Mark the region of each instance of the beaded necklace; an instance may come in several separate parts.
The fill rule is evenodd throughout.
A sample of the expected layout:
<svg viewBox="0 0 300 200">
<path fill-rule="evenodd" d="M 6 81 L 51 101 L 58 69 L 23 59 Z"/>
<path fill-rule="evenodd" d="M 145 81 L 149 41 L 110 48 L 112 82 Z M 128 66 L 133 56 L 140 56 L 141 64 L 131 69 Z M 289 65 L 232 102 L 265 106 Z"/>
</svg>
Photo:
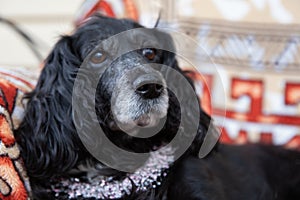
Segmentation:
<svg viewBox="0 0 300 200">
<path fill-rule="evenodd" d="M 167 176 L 168 170 L 170 166 L 174 161 L 174 149 L 167 147 L 169 148 L 160 148 L 159 150 L 151 152 L 149 157 L 143 166 L 138 169 L 133 173 L 128 173 L 124 179 L 120 180 L 116 180 L 111 177 L 107 177 L 101 176 L 95 177 L 92 182 L 82 182 L 77 178 L 73 178 L 65 179 L 61 181 L 57 184 L 52 186 L 52 190 L 55 194 L 55 196 L 59 196 L 61 192 L 67 193 L 70 199 L 71 198 L 81 197 L 86 198 L 109 199 L 118 199 L 131 194 L 133 187 L 136 191 L 141 192 L 160 186 L 163 178 Z"/>
</svg>

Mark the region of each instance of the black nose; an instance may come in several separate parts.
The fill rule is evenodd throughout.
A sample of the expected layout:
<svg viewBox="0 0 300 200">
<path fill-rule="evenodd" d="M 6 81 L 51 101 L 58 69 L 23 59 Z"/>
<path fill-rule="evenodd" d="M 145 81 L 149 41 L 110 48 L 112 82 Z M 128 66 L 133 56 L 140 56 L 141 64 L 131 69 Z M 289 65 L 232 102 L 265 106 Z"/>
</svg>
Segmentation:
<svg viewBox="0 0 300 200">
<path fill-rule="evenodd" d="M 163 86 L 159 84 L 151 83 L 147 83 L 149 84 L 145 84 L 138 87 L 135 92 L 141 96 L 142 97 L 146 99 L 151 99 L 158 98 L 161 94 L 163 90 Z"/>
</svg>

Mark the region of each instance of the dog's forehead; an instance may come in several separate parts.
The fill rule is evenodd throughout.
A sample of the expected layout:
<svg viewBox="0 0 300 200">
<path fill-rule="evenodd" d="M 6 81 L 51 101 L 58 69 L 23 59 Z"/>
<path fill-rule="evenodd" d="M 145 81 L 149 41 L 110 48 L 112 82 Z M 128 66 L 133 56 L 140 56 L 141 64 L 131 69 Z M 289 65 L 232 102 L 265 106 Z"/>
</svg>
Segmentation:
<svg viewBox="0 0 300 200">
<path fill-rule="evenodd" d="M 75 30 L 74 35 L 75 35 L 80 38 L 91 39 L 95 39 L 102 40 L 114 35 L 122 32 L 128 30 L 140 27 L 142 27 L 142 26 L 133 21 L 124 19 L 118 19 L 103 17 L 98 16 L 94 16 L 89 20 L 87 22 L 83 24 Z"/>
<path fill-rule="evenodd" d="M 174 52 L 174 49 L 172 37 L 166 33 L 156 28 L 152 29 L 146 28 L 136 28 L 130 30 L 124 31 L 118 34 L 113 35 L 103 40 L 98 41 L 98 43 L 94 50 L 103 50 L 109 52 L 113 54 L 123 54 L 135 50 L 146 48 L 152 48 L 165 50 Z"/>
<path fill-rule="evenodd" d="M 126 53 L 130 51 L 145 48 L 153 48 L 166 50 L 170 51 L 174 51 L 173 42 L 171 36 L 164 32 L 156 28 L 146 28 L 135 22 L 129 20 L 121 19 L 123 20 L 117 19 L 101 17 L 94 17 L 94 18 L 81 26 L 77 30 L 73 35 L 73 43 L 76 49 L 78 49 L 84 59 L 90 53 L 99 50 L 103 50 L 112 54 Z"/>
</svg>

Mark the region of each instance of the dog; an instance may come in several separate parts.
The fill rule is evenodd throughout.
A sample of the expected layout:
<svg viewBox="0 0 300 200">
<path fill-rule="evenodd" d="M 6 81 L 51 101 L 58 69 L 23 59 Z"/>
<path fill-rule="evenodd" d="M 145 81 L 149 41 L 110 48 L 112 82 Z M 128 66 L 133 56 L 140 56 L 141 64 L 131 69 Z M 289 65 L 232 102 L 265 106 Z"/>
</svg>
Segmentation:
<svg viewBox="0 0 300 200">
<path fill-rule="evenodd" d="M 189 98 L 181 99 L 177 96 L 190 97 L 190 90 L 180 87 L 181 81 L 187 81 L 186 87 L 193 88 L 192 80 L 188 78 L 187 73 L 180 69 L 176 60 L 173 41 L 168 34 L 152 29 L 146 29 L 131 20 L 110 18 L 97 15 L 92 17 L 69 36 L 62 36 L 48 57 L 35 89 L 25 97 L 28 101 L 24 118 L 15 134 L 31 183 L 33 199 L 129 199 L 144 200 L 148 199 L 175 200 L 276 200 L 300 200 L 300 153 L 278 147 L 254 144 L 234 146 L 217 143 L 205 158 L 199 159 L 198 154 L 206 136 L 215 132 L 211 117 L 202 110 L 198 100 L 192 105 Z M 89 117 L 92 112 L 96 113 L 97 123 L 107 138 L 116 146 L 126 151 L 145 155 L 136 166 L 137 160 L 129 157 L 122 157 L 100 144 L 96 144 L 96 152 L 102 152 L 111 162 L 101 162 L 92 150 L 95 144 L 89 146 L 80 133 L 80 127 L 86 127 L 89 131 L 97 133 L 101 130 L 92 126 Z M 184 141 L 192 140 L 187 148 L 175 159 L 172 155 L 181 146 L 154 154 L 173 141 L 178 133 Z M 149 137 L 140 137 L 142 133 L 154 131 L 156 126 L 160 126 L 158 133 Z M 109 38 L 133 30 L 138 30 L 116 39 L 109 42 Z M 96 85 L 93 89 L 87 81 L 96 77 Z M 167 73 L 172 74 L 170 79 L 174 89 L 169 89 L 170 81 L 165 77 Z M 84 110 L 83 115 L 78 114 L 74 105 Z M 130 50 L 118 55 L 124 45 Z M 125 168 L 131 164 L 134 166 L 130 169 L 120 170 L 117 165 Z M 78 188 L 76 184 L 85 186 L 80 192 L 75 192 Z M 99 194 L 85 194 L 91 188 Z M 63 189 L 59 192 L 55 192 L 63 181 Z M 87 101 L 95 101 L 89 109 Z M 81 104 L 74 103 L 77 97 Z M 88 141 L 98 140 L 93 136 Z M 84 63 L 88 68 L 81 70 Z M 85 82 L 76 82 L 77 78 Z M 161 66 L 167 66 L 163 71 Z"/>
</svg>

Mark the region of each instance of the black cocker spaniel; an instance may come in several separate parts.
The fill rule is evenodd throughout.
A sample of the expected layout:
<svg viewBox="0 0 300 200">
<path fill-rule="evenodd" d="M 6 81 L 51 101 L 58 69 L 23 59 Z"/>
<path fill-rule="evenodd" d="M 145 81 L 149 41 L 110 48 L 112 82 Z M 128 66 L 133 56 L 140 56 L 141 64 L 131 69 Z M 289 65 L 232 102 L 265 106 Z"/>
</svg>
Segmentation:
<svg viewBox="0 0 300 200">
<path fill-rule="evenodd" d="M 93 16 L 72 34 L 61 38 L 45 61 L 45 65 L 35 89 L 26 96 L 28 100 L 26 111 L 23 121 L 15 133 L 30 180 L 34 199 L 85 199 L 186 200 L 300 200 L 300 153 L 276 147 L 257 145 L 231 146 L 217 143 L 205 158 L 200 159 L 198 154 L 207 134 L 215 134 L 215 129 L 211 124 L 211 118 L 200 108 L 198 100 L 194 101 L 191 92 L 192 82 L 178 66 L 175 56 L 174 44 L 169 34 L 153 29 L 145 29 L 140 25 L 129 20 L 121 20 L 98 16 Z M 130 155 L 146 155 L 139 157 L 123 156 L 105 144 L 102 133 L 116 147 L 125 151 Z M 98 155 L 105 155 L 106 160 L 102 160 Z M 181 142 L 173 142 L 179 137 Z M 98 128 L 94 126 L 95 120 Z M 91 114 L 95 113 L 96 119 Z"/>
</svg>

